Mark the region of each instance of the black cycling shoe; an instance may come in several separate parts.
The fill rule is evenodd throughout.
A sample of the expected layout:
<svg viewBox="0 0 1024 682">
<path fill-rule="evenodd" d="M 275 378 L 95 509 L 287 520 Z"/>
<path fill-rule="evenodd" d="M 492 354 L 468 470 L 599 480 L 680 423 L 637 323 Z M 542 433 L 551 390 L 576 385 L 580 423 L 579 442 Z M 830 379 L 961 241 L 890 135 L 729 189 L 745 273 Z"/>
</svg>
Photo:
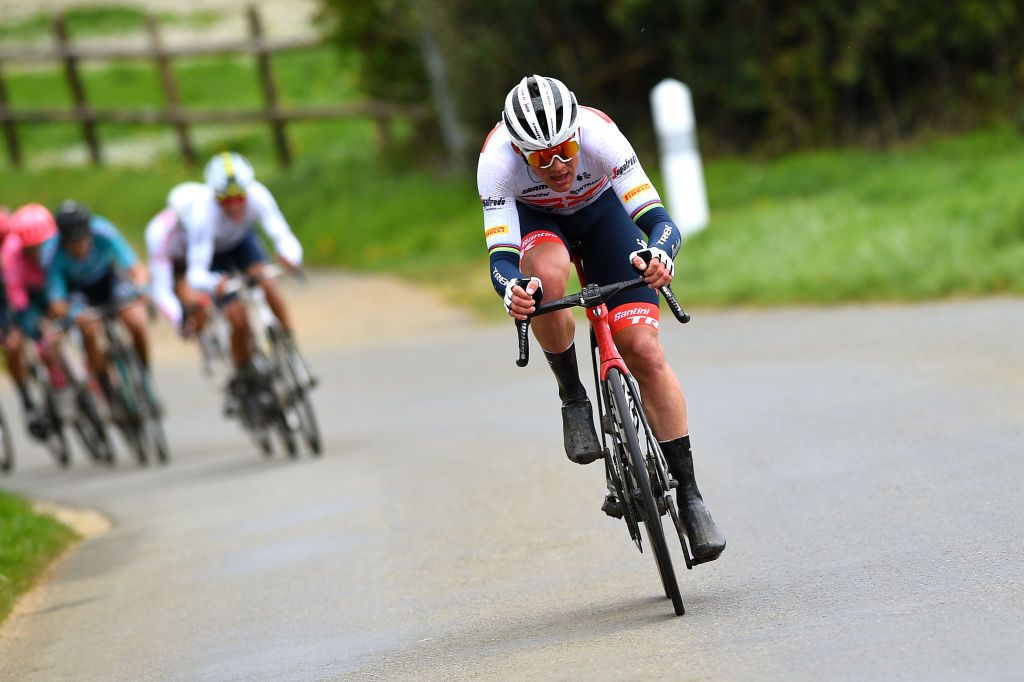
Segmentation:
<svg viewBox="0 0 1024 682">
<path fill-rule="evenodd" d="M 718 528 L 704 502 L 695 480 L 692 455 L 688 435 L 678 439 L 660 444 L 670 470 L 679 483 L 677 494 L 677 505 L 695 564 L 716 560 L 726 548 L 726 539 Z"/>
<path fill-rule="evenodd" d="M 603 457 L 602 449 L 593 422 L 592 408 L 589 399 L 584 396 L 583 398 L 564 402 L 561 409 L 562 414 L 564 445 L 567 457 L 576 464 L 589 464 Z"/>
<path fill-rule="evenodd" d="M 601 507 L 601 510 L 607 515 L 613 518 L 621 519 L 623 516 L 620 500 L 610 492 L 606 494 L 606 495 Z"/>
<path fill-rule="evenodd" d="M 701 563 L 715 560 L 721 555 L 726 546 L 726 539 L 717 527 L 710 513 L 699 494 L 692 497 L 684 497 L 684 492 L 680 490 L 677 497 L 681 519 L 688 539 L 693 558 L 696 563 Z"/>
</svg>

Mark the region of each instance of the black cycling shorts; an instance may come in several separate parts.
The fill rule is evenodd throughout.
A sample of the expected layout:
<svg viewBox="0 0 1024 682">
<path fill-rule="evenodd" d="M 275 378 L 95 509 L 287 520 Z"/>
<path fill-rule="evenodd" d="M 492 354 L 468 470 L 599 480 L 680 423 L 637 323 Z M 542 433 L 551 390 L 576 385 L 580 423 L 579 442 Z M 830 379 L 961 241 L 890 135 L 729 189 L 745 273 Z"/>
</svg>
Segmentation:
<svg viewBox="0 0 1024 682">
<path fill-rule="evenodd" d="M 633 279 L 639 276 L 628 260 L 630 253 L 647 247 L 646 236 L 629 217 L 614 191 L 606 190 L 596 201 L 571 215 L 559 215 L 539 211 L 521 202 L 516 202 L 522 237 L 522 252 L 524 256 L 534 244 L 559 239 L 568 251 L 580 254 L 586 283 L 602 285 Z M 610 312 L 623 305 L 641 303 L 652 304 L 657 309 L 659 298 L 657 291 L 644 287 L 619 293 L 608 301 Z"/>
</svg>

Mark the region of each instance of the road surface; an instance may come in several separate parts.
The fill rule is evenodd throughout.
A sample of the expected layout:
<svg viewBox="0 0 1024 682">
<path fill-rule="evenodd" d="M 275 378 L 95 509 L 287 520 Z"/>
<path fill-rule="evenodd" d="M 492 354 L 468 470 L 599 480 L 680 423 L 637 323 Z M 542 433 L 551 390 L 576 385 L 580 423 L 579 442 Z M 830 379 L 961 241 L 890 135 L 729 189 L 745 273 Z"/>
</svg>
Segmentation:
<svg viewBox="0 0 1024 682">
<path fill-rule="evenodd" d="M 663 322 L 665 346 L 687 392 L 698 479 L 729 545 L 721 560 L 687 572 L 675 554 L 687 615 L 673 618 L 650 556 L 637 554 L 620 523 L 601 515 L 602 471 L 572 464 L 562 454 L 555 387 L 542 361 L 517 370 L 512 326 L 476 327 L 461 318 L 374 335 L 372 329 L 341 344 L 329 328 L 303 338 L 322 384 L 315 397 L 326 437 L 325 457 L 264 460 L 219 413 L 220 400 L 186 353 L 168 353 L 157 374 L 168 403 L 174 460 L 165 470 L 125 464 L 106 472 L 78 460 L 70 471 L 57 471 L 42 452 L 23 445 L 17 471 L 1 484 L 32 496 L 102 510 L 115 522 L 111 532 L 81 544 L 0 633 L 0 677 L 13 680 L 626 679 L 727 680 L 1014 679 L 1024 665 L 1024 300 L 998 299 L 937 304 L 720 312 L 698 310 L 688 328 Z M 9 392 L 2 401 L 9 415 L 17 413 Z M 527 433 L 509 431 L 511 421 L 532 427 Z"/>
</svg>

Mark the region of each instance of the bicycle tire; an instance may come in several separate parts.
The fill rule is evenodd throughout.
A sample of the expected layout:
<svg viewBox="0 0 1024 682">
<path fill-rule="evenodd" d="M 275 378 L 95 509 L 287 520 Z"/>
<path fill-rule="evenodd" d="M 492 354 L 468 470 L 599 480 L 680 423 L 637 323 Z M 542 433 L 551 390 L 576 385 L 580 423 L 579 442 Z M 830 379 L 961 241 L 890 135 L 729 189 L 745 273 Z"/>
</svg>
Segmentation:
<svg viewBox="0 0 1024 682">
<path fill-rule="evenodd" d="M 57 411 L 52 394 L 47 393 L 46 400 L 46 407 L 49 422 L 46 440 L 46 446 L 57 463 L 62 469 L 70 466 L 70 454 L 66 436 L 65 436 L 62 423 Z"/>
<path fill-rule="evenodd" d="M 306 444 L 312 454 L 318 457 L 322 452 L 322 441 L 318 422 L 307 387 L 303 385 L 297 367 L 306 367 L 297 349 L 287 347 L 277 332 L 271 336 L 278 367 L 285 385 L 288 407 L 294 408 L 299 420 L 299 429 Z"/>
<path fill-rule="evenodd" d="M 618 430 L 625 439 L 624 447 L 629 455 L 632 475 L 639 489 L 642 505 L 640 510 L 642 518 L 655 559 L 665 593 L 671 599 L 675 614 L 680 617 L 685 611 L 671 559 L 658 507 L 653 492 L 645 458 L 641 449 L 636 424 L 644 421 L 638 413 L 634 422 L 634 412 L 642 409 L 636 401 L 629 402 L 626 396 L 625 379 L 617 368 L 611 368 L 608 373 L 607 378 L 614 403 L 610 406 L 613 416 L 618 422 Z"/>
<path fill-rule="evenodd" d="M 14 456 L 14 452 L 11 434 L 4 414 L 0 409 L 0 473 L 8 473 L 13 470 Z"/>
<path fill-rule="evenodd" d="M 96 406 L 95 399 L 87 385 L 77 386 L 76 417 L 72 422 L 74 428 L 86 452 L 96 463 L 109 465 L 114 463 L 113 450 L 102 419 Z"/>
<path fill-rule="evenodd" d="M 137 354 L 132 350 L 128 350 L 128 356 L 132 369 L 133 380 L 137 395 L 141 397 L 142 411 L 142 422 L 140 427 L 148 453 L 158 464 L 166 464 L 169 460 L 169 448 L 162 422 L 160 402 L 155 389 L 151 375 Z"/>
</svg>

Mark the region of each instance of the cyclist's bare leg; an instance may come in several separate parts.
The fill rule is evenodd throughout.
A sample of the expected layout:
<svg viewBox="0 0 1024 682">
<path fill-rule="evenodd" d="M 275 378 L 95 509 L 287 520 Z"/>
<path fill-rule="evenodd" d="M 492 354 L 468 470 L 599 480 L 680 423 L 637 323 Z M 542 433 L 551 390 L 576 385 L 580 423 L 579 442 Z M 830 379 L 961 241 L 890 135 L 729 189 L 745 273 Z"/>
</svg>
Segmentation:
<svg viewBox="0 0 1024 682">
<path fill-rule="evenodd" d="M 579 377 L 574 342 L 575 323 L 568 309 L 534 318 L 532 324 L 534 334 L 545 353 L 548 364 L 555 376 L 562 404 L 563 433 L 565 452 L 571 461 L 581 464 L 593 462 L 601 457 L 601 448 L 593 423 L 592 408 Z M 551 300 L 564 296 L 569 272 L 570 262 L 568 253 L 561 243 L 547 242 L 538 244 L 522 258 L 521 267 L 525 275 L 537 277 L 542 281 L 544 299 Z"/>
<path fill-rule="evenodd" d="M 616 335 L 616 345 L 639 384 L 647 416 L 663 451 L 670 470 L 679 483 L 677 494 L 678 506 L 694 558 L 699 562 L 715 560 L 726 547 L 725 537 L 718 528 L 704 502 L 696 482 L 687 423 L 685 399 L 677 378 L 666 362 L 656 327 L 644 325 L 622 329 Z"/>
<path fill-rule="evenodd" d="M 17 385 L 23 386 L 27 380 L 27 368 L 22 353 L 22 345 L 24 342 L 24 337 L 19 329 L 11 329 L 4 339 L 4 347 L 6 355 L 8 369 L 13 379 Z"/>
<path fill-rule="evenodd" d="M 279 321 L 286 332 L 291 333 L 292 328 L 286 305 L 278 287 L 273 279 L 264 279 L 260 281 L 260 285 L 264 292 L 268 304 L 272 311 Z M 258 278 L 262 274 L 265 263 L 257 263 L 250 266 L 246 273 L 249 277 Z"/>
<path fill-rule="evenodd" d="M 137 301 L 119 311 L 119 317 L 129 332 L 135 349 L 145 367 L 149 368 L 149 357 L 148 336 L 146 328 L 146 315 L 142 301 Z"/>
<path fill-rule="evenodd" d="M 615 342 L 626 364 L 638 382 L 651 426 L 659 441 L 669 441 L 687 435 L 688 429 L 685 398 L 677 377 L 666 360 L 657 328 L 645 325 L 623 328 L 615 336 Z"/>
<path fill-rule="evenodd" d="M 522 257 L 520 266 L 526 277 L 538 277 L 542 283 L 544 300 L 553 300 L 564 296 L 570 269 L 569 254 L 561 243 L 545 242 L 537 245 Z M 575 324 L 571 314 L 567 309 L 534 318 L 531 323 L 535 338 L 544 350 L 553 353 L 562 353 L 574 342 Z"/>
<path fill-rule="evenodd" d="M 92 319 L 81 316 L 76 319 L 76 323 L 80 329 L 83 343 L 90 368 L 96 377 L 106 377 L 106 355 L 99 343 L 99 334 L 101 323 L 99 319 Z"/>
<path fill-rule="evenodd" d="M 234 300 L 224 306 L 223 310 L 225 317 L 228 321 L 231 328 L 231 351 L 234 364 L 237 370 L 244 368 L 249 364 L 252 355 L 251 342 L 251 334 L 245 308 L 240 301 Z"/>
</svg>

